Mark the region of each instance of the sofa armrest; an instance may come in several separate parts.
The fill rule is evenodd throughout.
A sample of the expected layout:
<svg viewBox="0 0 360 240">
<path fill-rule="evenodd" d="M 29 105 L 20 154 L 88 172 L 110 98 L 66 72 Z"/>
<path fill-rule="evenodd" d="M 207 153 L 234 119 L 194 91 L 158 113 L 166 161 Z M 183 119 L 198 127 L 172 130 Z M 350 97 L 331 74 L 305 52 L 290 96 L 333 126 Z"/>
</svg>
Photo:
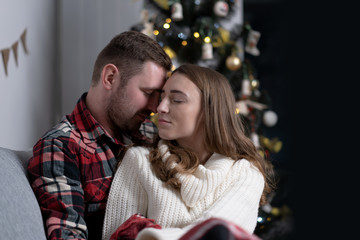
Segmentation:
<svg viewBox="0 0 360 240">
<path fill-rule="evenodd" d="M 40 209 L 36 198 L 28 181 L 26 167 L 28 161 L 32 154 L 31 150 L 25 151 L 17 151 L 0 147 L 0 206 L 1 210 L 0 219 L 0 235 L 2 239 L 9 239 L 46 240 L 43 222 Z"/>
</svg>

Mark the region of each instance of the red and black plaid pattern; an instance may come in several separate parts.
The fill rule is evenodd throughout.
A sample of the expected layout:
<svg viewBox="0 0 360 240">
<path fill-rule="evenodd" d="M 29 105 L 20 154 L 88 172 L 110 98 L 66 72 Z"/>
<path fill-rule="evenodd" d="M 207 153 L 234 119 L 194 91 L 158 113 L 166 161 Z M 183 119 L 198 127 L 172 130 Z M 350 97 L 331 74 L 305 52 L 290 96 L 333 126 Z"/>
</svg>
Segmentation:
<svg viewBox="0 0 360 240">
<path fill-rule="evenodd" d="M 111 137 L 97 122 L 90 113 L 85 104 L 86 93 L 84 93 L 71 114 L 64 117 L 61 122 L 45 134 L 33 147 L 33 157 L 29 160 L 28 170 L 30 181 L 39 203 L 45 221 L 48 239 L 67 239 L 71 238 L 82 239 L 90 239 L 94 236 L 101 236 L 102 221 L 111 182 L 117 163 L 116 155 L 123 149 L 124 144 L 120 141 Z M 90 222 L 100 222 L 101 226 L 94 229 L 88 229 L 88 225 L 95 225 Z M 146 122 L 148 126 L 156 127 L 153 123 Z M 133 136 L 139 136 L 138 132 Z"/>
<path fill-rule="evenodd" d="M 140 231 L 145 228 L 154 228 L 159 229 L 163 228 L 160 225 L 156 224 L 154 219 L 145 218 L 145 217 L 140 214 L 134 214 L 127 220 L 121 225 L 117 228 L 117 229 L 111 236 L 110 240 L 134 240 L 137 236 Z"/>
</svg>

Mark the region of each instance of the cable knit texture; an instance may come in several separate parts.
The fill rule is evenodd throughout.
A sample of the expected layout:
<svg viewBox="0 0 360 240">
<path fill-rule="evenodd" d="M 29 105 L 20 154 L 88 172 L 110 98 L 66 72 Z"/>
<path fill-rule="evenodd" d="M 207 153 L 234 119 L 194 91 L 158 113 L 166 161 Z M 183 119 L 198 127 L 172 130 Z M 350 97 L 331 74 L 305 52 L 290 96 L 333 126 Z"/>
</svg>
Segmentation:
<svg viewBox="0 0 360 240">
<path fill-rule="evenodd" d="M 151 165 L 148 159 L 149 150 L 142 147 L 133 147 L 127 151 L 114 177 L 107 204 L 103 232 L 103 239 L 109 239 L 113 232 L 134 213 L 139 213 L 149 218 L 155 219 L 156 223 L 161 225 L 163 229 L 146 228 L 140 232 L 137 239 L 177 239 L 197 223 L 211 217 L 218 217 L 226 219 L 235 223 L 250 233 L 254 231 L 256 225 L 259 203 L 264 186 L 264 179 L 260 172 L 246 159 L 235 161 L 219 154 L 214 153 L 204 165 L 200 165 L 193 174 L 176 174 L 183 186 L 179 192 L 158 179 L 151 169 Z M 159 146 L 164 162 L 169 155 L 168 148 L 161 140 Z"/>
</svg>

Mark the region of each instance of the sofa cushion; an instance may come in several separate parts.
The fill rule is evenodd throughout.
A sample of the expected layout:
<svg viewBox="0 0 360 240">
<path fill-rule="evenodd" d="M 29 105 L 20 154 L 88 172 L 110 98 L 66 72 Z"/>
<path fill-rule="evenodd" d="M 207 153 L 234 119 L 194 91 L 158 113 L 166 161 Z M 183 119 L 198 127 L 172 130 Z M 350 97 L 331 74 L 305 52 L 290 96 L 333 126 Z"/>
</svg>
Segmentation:
<svg viewBox="0 0 360 240">
<path fill-rule="evenodd" d="M 18 239 L 37 240 L 46 239 L 41 212 L 36 198 L 31 188 L 27 178 L 27 173 L 26 169 L 27 163 L 32 153 L 31 151 L 17 151 L 0 147 L 0 206 L 1 210 L 0 219 L 0 233 L 1 239 Z"/>
</svg>

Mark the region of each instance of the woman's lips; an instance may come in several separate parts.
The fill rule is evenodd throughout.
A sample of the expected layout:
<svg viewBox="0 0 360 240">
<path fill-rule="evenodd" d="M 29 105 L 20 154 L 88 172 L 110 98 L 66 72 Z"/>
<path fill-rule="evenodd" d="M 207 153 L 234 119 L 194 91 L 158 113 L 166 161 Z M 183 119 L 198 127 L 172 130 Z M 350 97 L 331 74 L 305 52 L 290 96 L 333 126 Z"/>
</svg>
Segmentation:
<svg viewBox="0 0 360 240">
<path fill-rule="evenodd" d="M 171 122 L 162 118 L 159 118 L 158 121 L 159 124 L 168 124 Z"/>
</svg>

